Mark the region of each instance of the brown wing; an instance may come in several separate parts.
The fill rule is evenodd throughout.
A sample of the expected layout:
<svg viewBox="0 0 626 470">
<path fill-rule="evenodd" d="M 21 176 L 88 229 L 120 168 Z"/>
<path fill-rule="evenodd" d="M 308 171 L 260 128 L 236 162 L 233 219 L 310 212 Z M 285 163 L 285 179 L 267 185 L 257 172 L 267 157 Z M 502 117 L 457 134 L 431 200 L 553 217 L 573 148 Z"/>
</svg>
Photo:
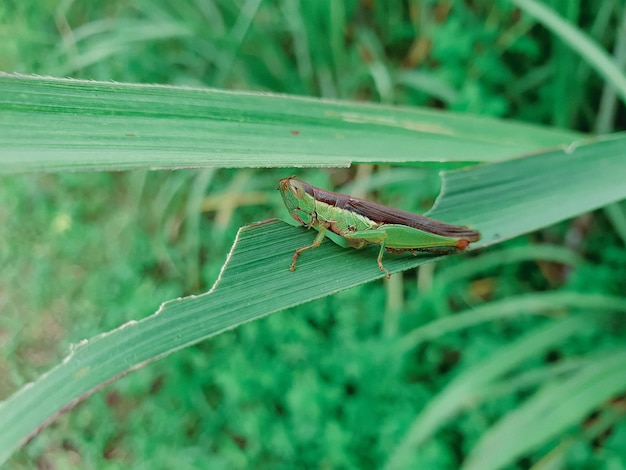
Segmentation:
<svg viewBox="0 0 626 470">
<path fill-rule="evenodd" d="M 478 232 L 463 226 L 449 224 L 426 217 L 361 199 L 351 197 L 344 208 L 369 218 L 380 223 L 406 225 L 421 230 L 438 235 L 465 239 L 471 242 L 477 241 L 481 238 Z"/>
<path fill-rule="evenodd" d="M 305 192 L 312 196 L 316 200 L 340 208 L 344 208 L 351 198 L 350 196 L 340 193 L 325 190 L 311 185 L 301 180 L 297 180 L 302 186 L 304 188 Z"/>
</svg>

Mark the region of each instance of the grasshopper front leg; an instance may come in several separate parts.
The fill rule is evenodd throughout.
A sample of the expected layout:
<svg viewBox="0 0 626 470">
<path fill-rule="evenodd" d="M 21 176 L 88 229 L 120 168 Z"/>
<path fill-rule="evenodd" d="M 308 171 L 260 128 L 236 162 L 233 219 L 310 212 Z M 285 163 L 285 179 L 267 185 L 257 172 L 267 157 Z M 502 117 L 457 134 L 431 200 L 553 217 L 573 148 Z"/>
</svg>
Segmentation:
<svg viewBox="0 0 626 470">
<path fill-rule="evenodd" d="M 309 250 L 320 246 L 322 242 L 326 235 L 330 222 L 320 222 L 318 226 L 318 233 L 315 238 L 312 244 L 308 246 L 295 250 L 294 254 L 292 258 L 292 263 L 289 269 L 293 272 L 296 268 L 297 259 L 302 252 Z"/>
</svg>

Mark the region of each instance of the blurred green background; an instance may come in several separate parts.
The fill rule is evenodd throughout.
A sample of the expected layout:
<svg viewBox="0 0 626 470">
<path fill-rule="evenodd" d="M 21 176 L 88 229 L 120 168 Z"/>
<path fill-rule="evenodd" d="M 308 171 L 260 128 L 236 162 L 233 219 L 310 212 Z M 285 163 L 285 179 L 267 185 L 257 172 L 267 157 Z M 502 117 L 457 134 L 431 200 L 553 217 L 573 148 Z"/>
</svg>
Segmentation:
<svg viewBox="0 0 626 470">
<path fill-rule="evenodd" d="M 56 421 L 10 460 L 9 468 L 376 468 L 384 464 L 417 415 L 453 377 L 545 322 L 541 317 L 521 311 L 507 319 L 439 336 L 398 357 L 396 344 L 415 328 L 462 310 L 524 294 L 556 290 L 621 295 L 626 291 L 626 251 L 614 227 L 616 217 L 601 211 L 471 255 L 452 257 L 391 280 L 356 288 L 261 320 L 184 350 L 113 383 Z M 3 1 L 0 5 L 0 67 L 1 71 L 137 83 L 153 83 L 261 91 L 437 108 L 514 119 L 585 131 L 597 130 L 603 82 L 572 52 L 507 1 L 372 1 L 223 0 Z M 154 312 L 163 300 L 206 291 L 214 283 L 239 226 L 286 213 L 275 189 L 278 178 L 294 174 L 294 169 L 206 170 L 190 171 L 25 175 L 0 177 L 0 399 L 6 397 L 59 362 L 72 344 Z M 427 468 L 456 468 L 492 422 L 516 409 L 529 393 L 560 372 L 547 368 L 563 359 L 583 361 L 624 341 L 624 319 L 610 316 L 601 331 L 563 343 L 520 367 L 510 389 L 490 390 L 481 406 L 470 406 L 427 443 L 418 461 Z M 439 191 L 438 165 L 419 168 L 358 167 L 347 170 L 298 171 L 300 177 L 327 189 L 346 187 L 353 193 L 416 212 L 427 211 Z M 529 468 L 569 438 L 560 458 L 570 468 L 626 468 L 626 427 L 617 420 L 590 435 L 583 425 L 518 460 L 515 468 Z M 555 1 L 546 2 L 609 50 L 614 47 L 625 6 L 623 1 Z M 623 109 L 612 121 L 617 128 L 624 119 Z"/>
</svg>

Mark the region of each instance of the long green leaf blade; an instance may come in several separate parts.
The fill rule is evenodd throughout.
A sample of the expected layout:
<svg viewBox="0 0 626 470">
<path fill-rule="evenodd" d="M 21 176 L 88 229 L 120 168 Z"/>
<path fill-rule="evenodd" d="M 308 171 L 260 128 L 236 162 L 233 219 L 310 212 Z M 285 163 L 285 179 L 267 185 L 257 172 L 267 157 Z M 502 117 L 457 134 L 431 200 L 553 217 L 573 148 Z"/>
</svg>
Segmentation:
<svg viewBox="0 0 626 470">
<path fill-rule="evenodd" d="M 353 163 L 434 161 L 467 162 L 494 161 L 546 148 L 570 144 L 584 136 L 572 132 L 478 117 L 413 108 L 388 107 L 287 96 L 148 85 L 138 85 L 6 75 L 0 74 L 0 173 L 36 171 L 120 170 L 141 168 L 168 169 L 199 167 L 283 167 L 348 166 Z"/>
</svg>

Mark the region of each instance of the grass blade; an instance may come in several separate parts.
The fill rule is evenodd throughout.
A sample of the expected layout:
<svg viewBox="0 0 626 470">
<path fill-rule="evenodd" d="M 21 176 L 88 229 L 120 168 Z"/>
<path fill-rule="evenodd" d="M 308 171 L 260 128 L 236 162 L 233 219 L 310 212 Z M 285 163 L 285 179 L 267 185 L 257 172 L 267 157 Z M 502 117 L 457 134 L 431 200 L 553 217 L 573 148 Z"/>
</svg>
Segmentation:
<svg viewBox="0 0 626 470">
<path fill-rule="evenodd" d="M 416 108 L 389 107 L 274 95 L 162 86 L 109 83 L 0 74 L 0 173 L 39 171 L 121 170 L 140 168 L 167 169 L 202 167 L 285 167 L 348 166 L 353 163 L 439 161 L 471 162 L 494 161 L 545 148 L 570 144 L 584 136 L 573 132 L 505 122 L 477 116 L 457 115 Z"/>
</svg>

